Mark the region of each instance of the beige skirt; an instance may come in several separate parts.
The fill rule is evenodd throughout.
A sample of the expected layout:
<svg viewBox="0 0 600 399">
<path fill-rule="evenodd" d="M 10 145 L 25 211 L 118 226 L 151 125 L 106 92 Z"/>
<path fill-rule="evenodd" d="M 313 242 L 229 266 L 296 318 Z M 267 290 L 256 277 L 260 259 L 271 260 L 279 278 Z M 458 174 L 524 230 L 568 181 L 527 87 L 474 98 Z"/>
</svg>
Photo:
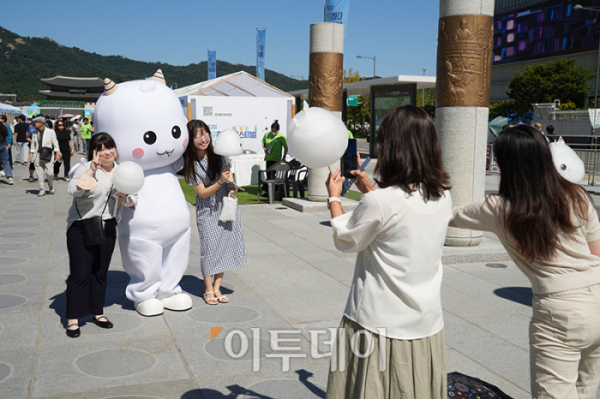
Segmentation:
<svg viewBox="0 0 600 399">
<path fill-rule="evenodd" d="M 444 329 L 432 336 L 413 340 L 404 340 L 387 338 L 364 329 L 357 323 L 344 316 L 340 325 L 341 331 L 336 344 L 335 355 L 332 359 L 328 382 L 326 399 L 392 398 L 397 399 L 447 399 L 447 380 Z"/>
</svg>

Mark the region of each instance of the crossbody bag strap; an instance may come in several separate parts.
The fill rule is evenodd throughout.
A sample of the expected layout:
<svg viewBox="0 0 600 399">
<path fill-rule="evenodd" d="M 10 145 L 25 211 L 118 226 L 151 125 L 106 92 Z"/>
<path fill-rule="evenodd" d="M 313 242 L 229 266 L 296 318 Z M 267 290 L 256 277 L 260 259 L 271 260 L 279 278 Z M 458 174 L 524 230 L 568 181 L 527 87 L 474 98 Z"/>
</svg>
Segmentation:
<svg viewBox="0 0 600 399">
<path fill-rule="evenodd" d="M 113 186 L 112 184 L 111 187 L 108 193 L 107 199 L 104 207 L 102 212 L 100 216 L 102 216 L 106 208 L 109 201 L 111 192 L 112 192 Z M 83 220 L 83 219 L 79 211 L 77 204 L 77 198 L 75 201 L 76 210 L 78 214 L 80 219 Z"/>
</svg>

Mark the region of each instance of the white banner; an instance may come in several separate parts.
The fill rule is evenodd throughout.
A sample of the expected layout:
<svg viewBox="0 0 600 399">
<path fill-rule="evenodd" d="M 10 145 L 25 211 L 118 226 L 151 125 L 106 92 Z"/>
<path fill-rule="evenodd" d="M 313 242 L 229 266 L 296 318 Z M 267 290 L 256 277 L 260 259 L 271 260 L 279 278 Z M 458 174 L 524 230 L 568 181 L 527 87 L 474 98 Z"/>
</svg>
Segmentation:
<svg viewBox="0 0 600 399">
<path fill-rule="evenodd" d="M 189 100 L 191 104 L 191 118 L 203 120 L 209 127 L 214 140 L 222 130 L 230 129 L 237 132 L 241 137 L 244 150 L 251 150 L 259 154 L 264 154 L 261 143 L 264 134 L 269 131 L 272 123 L 278 119 L 281 128 L 280 132 L 287 137 L 287 127 L 292 117 L 292 110 L 293 98 L 276 98 L 264 97 L 260 98 L 240 97 L 224 97 L 190 96 Z"/>
<path fill-rule="evenodd" d="M 594 125 L 594 129 L 600 128 L 600 109 L 588 109 L 590 118 L 590 122 L 593 127 Z"/>
</svg>

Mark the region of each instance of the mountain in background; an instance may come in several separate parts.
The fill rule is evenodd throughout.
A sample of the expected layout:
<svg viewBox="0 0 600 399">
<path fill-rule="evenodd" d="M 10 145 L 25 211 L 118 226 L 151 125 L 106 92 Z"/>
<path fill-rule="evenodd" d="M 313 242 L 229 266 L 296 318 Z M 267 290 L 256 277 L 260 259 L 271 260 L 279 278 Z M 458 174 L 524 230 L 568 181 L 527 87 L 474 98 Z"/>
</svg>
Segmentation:
<svg viewBox="0 0 600 399">
<path fill-rule="evenodd" d="M 160 68 L 167 79 L 167 86 L 181 87 L 208 80 L 207 61 L 185 66 L 175 66 L 159 62 L 153 63 L 130 60 L 122 56 L 104 56 L 94 53 L 90 53 L 76 47 L 66 47 L 49 38 L 35 38 L 23 37 L 0 27 L 0 93 L 17 94 L 19 102 L 43 98 L 37 91 L 49 88 L 39 80 L 53 77 L 57 75 L 76 77 L 99 77 L 103 79 L 107 77 L 118 83 L 122 82 L 150 77 Z M 308 81 L 297 80 L 271 70 L 266 69 L 266 82 L 286 92 L 308 88 Z M 243 70 L 255 76 L 256 67 L 217 61 L 217 76 L 222 76 Z"/>
</svg>

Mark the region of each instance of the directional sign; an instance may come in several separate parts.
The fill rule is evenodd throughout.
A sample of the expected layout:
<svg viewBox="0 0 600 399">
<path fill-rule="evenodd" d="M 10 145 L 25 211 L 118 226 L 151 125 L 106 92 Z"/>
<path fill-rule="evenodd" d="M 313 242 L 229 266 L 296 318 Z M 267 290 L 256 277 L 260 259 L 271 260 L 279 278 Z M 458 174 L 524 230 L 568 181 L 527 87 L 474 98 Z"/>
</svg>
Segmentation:
<svg viewBox="0 0 600 399">
<path fill-rule="evenodd" d="M 347 96 L 347 106 L 358 106 L 358 95 L 349 95 L 351 96 Z"/>
</svg>

